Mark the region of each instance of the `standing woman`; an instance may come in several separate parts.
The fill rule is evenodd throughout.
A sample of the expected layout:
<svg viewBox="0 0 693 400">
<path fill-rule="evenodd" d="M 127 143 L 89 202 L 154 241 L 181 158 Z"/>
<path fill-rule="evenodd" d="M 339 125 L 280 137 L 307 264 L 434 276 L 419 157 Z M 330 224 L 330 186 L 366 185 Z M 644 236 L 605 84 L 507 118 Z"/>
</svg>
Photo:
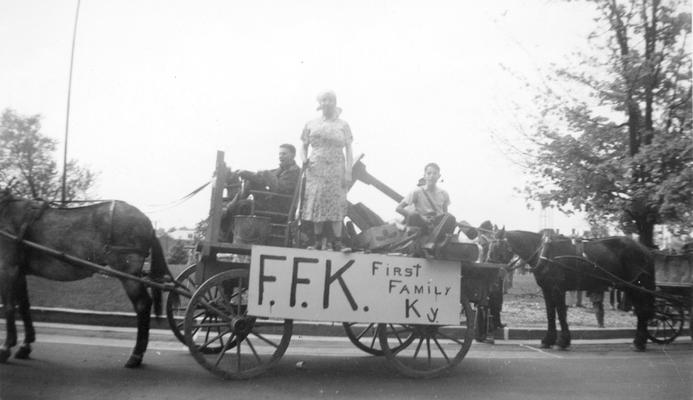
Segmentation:
<svg viewBox="0 0 693 400">
<path fill-rule="evenodd" d="M 317 109 L 322 111 L 322 116 L 307 123 L 304 128 L 301 137 L 303 145 L 301 155 L 305 170 L 305 191 L 302 206 L 302 219 L 313 222 L 315 237 L 315 244 L 309 248 L 322 249 L 331 247 L 337 250 L 343 250 L 342 239 L 342 225 L 347 210 L 346 193 L 352 178 L 352 135 L 349 125 L 339 117 L 341 109 L 336 106 L 336 94 L 331 91 L 325 91 L 316 97 L 319 104 Z M 331 245 L 326 242 L 325 228 L 329 225 L 334 236 L 334 241 Z"/>
</svg>

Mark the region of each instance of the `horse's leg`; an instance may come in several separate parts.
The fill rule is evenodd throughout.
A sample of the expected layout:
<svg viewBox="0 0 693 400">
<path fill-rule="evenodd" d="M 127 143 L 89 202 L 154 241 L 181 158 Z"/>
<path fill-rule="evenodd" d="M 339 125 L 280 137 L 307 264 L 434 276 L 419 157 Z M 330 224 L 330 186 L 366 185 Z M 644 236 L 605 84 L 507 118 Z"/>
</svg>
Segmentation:
<svg viewBox="0 0 693 400">
<path fill-rule="evenodd" d="M 124 367 L 131 368 L 138 367 L 141 363 L 148 344 L 151 313 L 152 300 L 147 291 L 145 285 L 131 280 L 123 280 L 123 284 L 128 296 L 132 303 L 137 316 L 137 339 L 133 351 Z"/>
<path fill-rule="evenodd" d="M 30 312 L 30 306 L 27 285 L 26 276 L 21 273 L 17 280 L 16 289 L 16 294 L 18 310 L 22 317 L 24 326 L 25 336 L 24 341 L 15 353 L 15 358 L 22 359 L 28 359 L 31 352 L 31 343 L 35 342 L 35 332 Z"/>
<path fill-rule="evenodd" d="M 544 337 L 541 342 L 541 348 L 549 348 L 555 344 L 557 335 L 556 328 L 556 319 L 555 321 L 556 313 L 555 302 L 551 294 L 551 291 L 546 289 L 542 286 L 543 297 L 544 297 L 547 316 L 547 331 Z"/>
<path fill-rule="evenodd" d="M 557 344 L 561 349 L 567 349 L 571 344 L 571 336 L 567 320 L 567 308 L 565 298 L 566 292 L 561 290 L 557 288 L 553 288 L 552 292 L 561 329 L 561 334 Z"/>
<path fill-rule="evenodd" d="M 605 327 L 604 322 L 605 311 L 604 310 L 604 302 L 602 301 L 598 301 L 593 303 L 593 308 L 594 306 L 597 321 L 598 325 L 599 328 L 603 328 Z"/>
<path fill-rule="evenodd" d="M 4 269 L 0 268 L 0 292 L 2 304 L 4 305 L 4 311 L 6 322 L 6 338 L 4 343 L 0 348 L 0 363 L 5 363 L 11 354 L 10 349 L 16 345 L 17 339 L 15 316 L 15 282 L 18 276 L 18 266 L 10 264 L 6 261 L 0 260 L 0 267 L 3 265 L 12 265 Z"/>
<path fill-rule="evenodd" d="M 634 290 L 627 293 L 627 297 L 631 299 L 637 318 L 637 323 L 636 334 L 633 343 L 633 350 L 638 351 L 645 351 L 648 338 L 647 327 L 647 322 L 654 314 L 654 299 L 652 295 L 647 293 L 636 293 Z"/>
<path fill-rule="evenodd" d="M 487 319 L 487 306 L 482 305 L 478 305 L 476 310 L 475 327 L 476 334 L 475 335 L 475 340 L 478 342 L 482 342 L 486 339 Z"/>
</svg>

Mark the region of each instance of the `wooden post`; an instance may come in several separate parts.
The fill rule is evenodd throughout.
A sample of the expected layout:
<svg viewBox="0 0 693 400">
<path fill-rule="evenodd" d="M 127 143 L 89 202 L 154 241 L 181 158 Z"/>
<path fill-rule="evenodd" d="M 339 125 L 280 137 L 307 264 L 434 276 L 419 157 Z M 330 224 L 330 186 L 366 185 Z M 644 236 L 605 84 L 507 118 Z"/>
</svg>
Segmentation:
<svg viewBox="0 0 693 400">
<path fill-rule="evenodd" d="M 211 243 L 215 243 L 219 241 L 220 225 L 222 215 L 223 201 L 223 194 L 226 184 L 227 176 L 227 168 L 224 162 L 224 151 L 217 151 L 216 165 L 214 177 L 215 177 L 212 188 L 208 226 L 205 241 Z M 202 257 L 210 256 L 210 246 L 203 246 L 202 253 Z"/>
<path fill-rule="evenodd" d="M 364 155 L 360 155 L 357 159 L 352 168 L 352 185 L 354 180 L 358 180 L 368 185 L 371 185 L 398 203 L 402 201 L 404 197 L 366 171 L 366 167 L 361 161 Z"/>
</svg>

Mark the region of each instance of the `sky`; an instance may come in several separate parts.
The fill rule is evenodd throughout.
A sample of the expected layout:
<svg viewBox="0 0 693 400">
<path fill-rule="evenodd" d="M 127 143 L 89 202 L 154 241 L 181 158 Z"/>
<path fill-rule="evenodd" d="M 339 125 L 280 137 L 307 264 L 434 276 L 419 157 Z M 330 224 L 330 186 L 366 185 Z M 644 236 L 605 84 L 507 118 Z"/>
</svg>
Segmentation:
<svg viewBox="0 0 693 400">
<path fill-rule="evenodd" d="M 82 0 L 79 10 L 71 90 L 67 156 L 99 174 L 93 197 L 124 200 L 143 210 L 159 228 L 192 227 L 208 215 L 211 190 L 207 188 L 186 202 L 177 201 L 212 178 L 217 150 L 223 151 L 231 169 L 275 169 L 279 144 L 287 142 L 299 146 L 303 124 L 317 116 L 315 95 L 332 88 L 354 135 L 353 153 L 361 155 L 369 172 L 403 195 L 413 189 L 427 162 L 437 162 L 443 171 L 440 186 L 451 194 L 450 213 L 474 225 L 488 219 L 509 229 L 538 230 L 549 226 L 565 232 L 588 229 L 582 217 L 527 209 L 524 197 L 516 191 L 525 181 L 522 170 L 505 156 L 503 141 L 520 141 L 515 122 L 535 113 L 530 85 L 540 82 L 550 65 L 569 62 L 571 53 L 584 47 L 593 25 L 593 11 L 585 3 L 542 0 L 476 2 L 452 1 L 291 1 Z M 77 0 L 4 0 L 0 7 L 0 109 L 10 108 L 21 115 L 42 115 L 42 133 L 59 141 L 61 163 L 66 128 L 71 46 Z M 357 183 L 347 197 L 353 203 L 362 202 L 388 221 L 396 219 L 395 203 L 374 189 Z"/>
</svg>

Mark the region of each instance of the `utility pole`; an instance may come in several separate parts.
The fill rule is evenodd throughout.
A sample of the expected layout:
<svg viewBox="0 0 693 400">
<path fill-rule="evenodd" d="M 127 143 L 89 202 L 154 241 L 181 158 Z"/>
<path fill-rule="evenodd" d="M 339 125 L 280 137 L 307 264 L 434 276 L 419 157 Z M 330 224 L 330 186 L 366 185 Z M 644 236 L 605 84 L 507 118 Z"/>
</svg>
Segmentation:
<svg viewBox="0 0 693 400">
<path fill-rule="evenodd" d="M 71 92 L 74 57 L 75 46 L 78 22 L 80 5 L 81 0 L 77 0 L 77 4 L 74 25 L 71 51 L 69 75 L 68 85 L 67 100 L 66 120 L 64 140 L 63 166 L 62 181 L 62 188 L 61 201 L 62 205 L 66 205 L 66 185 L 67 163 L 68 136 L 69 130 L 70 109 L 71 101 Z"/>
</svg>

